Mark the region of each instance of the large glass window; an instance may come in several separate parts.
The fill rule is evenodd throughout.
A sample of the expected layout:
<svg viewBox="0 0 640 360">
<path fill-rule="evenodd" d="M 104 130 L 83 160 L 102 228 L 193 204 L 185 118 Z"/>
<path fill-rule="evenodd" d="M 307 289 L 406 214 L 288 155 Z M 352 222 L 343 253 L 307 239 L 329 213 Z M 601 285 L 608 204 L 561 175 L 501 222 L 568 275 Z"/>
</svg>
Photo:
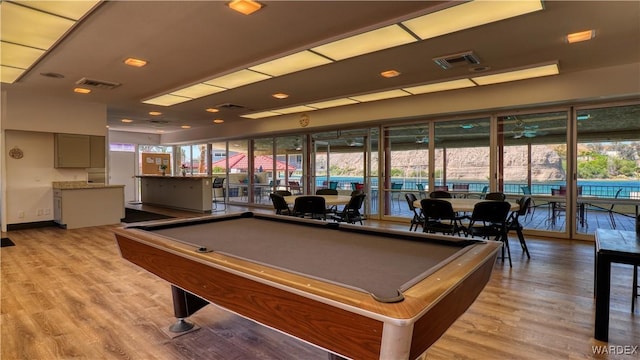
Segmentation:
<svg viewBox="0 0 640 360">
<path fill-rule="evenodd" d="M 576 110 L 577 146 L 577 185 L 580 190 L 578 201 L 578 209 L 581 221 L 576 223 L 576 233 L 592 233 L 598 228 L 620 229 L 634 231 L 636 211 L 640 196 L 640 104 L 623 106 L 582 109 Z"/>
<path fill-rule="evenodd" d="M 275 169 L 273 152 L 274 140 L 273 138 L 266 138 L 262 139 L 257 139 L 253 141 L 253 176 L 251 181 L 252 187 L 253 202 L 259 204 L 264 203 L 268 203 L 269 194 L 273 188 Z"/>
<path fill-rule="evenodd" d="M 497 188 L 514 200 L 526 195 L 532 195 L 532 206 L 527 212 L 527 216 L 520 218 L 520 223 L 526 228 L 565 232 L 567 214 L 571 209 L 567 207 L 568 194 L 567 189 L 567 111 L 531 114 L 512 114 L 498 117 L 498 181 Z"/>
<path fill-rule="evenodd" d="M 404 194 L 409 192 L 414 194 L 418 198 L 425 198 L 428 187 L 429 159 L 429 136 L 428 124 L 417 124 L 404 126 L 390 127 L 385 130 L 385 177 L 383 182 L 384 196 L 384 215 L 408 217 L 413 216 L 413 212 L 409 207 Z"/>
<path fill-rule="evenodd" d="M 279 137 L 275 139 L 276 143 L 276 159 L 274 175 L 273 189 L 278 190 L 282 190 L 286 189 L 294 193 L 300 193 L 302 188 L 304 171 L 304 145 L 305 147 L 304 136 L 291 136 Z"/>
<path fill-rule="evenodd" d="M 249 140 L 233 140 L 228 142 L 228 151 L 226 161 L 214 162 L 212 165 L 213 170 L 220 166 L 224 166 L 228 174 L 227 182 L 229 202 L 247 203 L 249 200 L 249 189 L 250 184 L 248 164 Z"/>
<path fill-rule="evenodd" d="M 367 130 L 342 130 L 315 134 L 313 135 L 315 172 L 313 183 L 314 189 L 327 188 L 341 190 L 349 195 L 351 191 L 358 189 L 364 189 L 365 183 L 365 146 L 368 139 Z"/>
<path fill-rule="evenodd" d="M 469 193 L 480 193 L 488 191 L 490 171 L 490 118 L 478 118 L 452 121 L 439 121 L 435 123 L 434 142 L 435 149 L 434 153 L 435 163 L 434 181 L 430 187 L 430 191 L 437 190 L 446 190 L 457 196 L 465 196 Z"/>
<path fill-rule="evenodd" d="M 187 145 L 178 147 L 179 151 L 179 170 L 182 175 L 206 175 L 208 172 L 208 168 L 206 160 L 206 152 L 207 144 L 198 144 L 196 145 Z"/>
</svg>

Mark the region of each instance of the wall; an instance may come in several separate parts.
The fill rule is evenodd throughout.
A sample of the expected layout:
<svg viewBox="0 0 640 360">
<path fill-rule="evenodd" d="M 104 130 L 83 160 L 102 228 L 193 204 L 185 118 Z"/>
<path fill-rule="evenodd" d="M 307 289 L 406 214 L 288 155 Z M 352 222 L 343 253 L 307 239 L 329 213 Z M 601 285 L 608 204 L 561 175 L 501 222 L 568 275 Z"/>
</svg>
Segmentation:
<svg viewBox="0 0 640 360">
<path fill-rule="evenodd" d="M 51 182 L 58 181 L 86 180 L 87 172 L 83 169 L 54 169 L 54 152 L 53 133 L 72 133 L 105 136 L 107 132 L 106 123 L 106 106 L 101 104 L 64 100 L 51 97 L 45 97 L 23 92 L 18 89 L 3 90 L 0 126 L 2 131 L 3 145 L 0 149 L 3 166 L 0 175 L 2 186 L 2 230 L 6 231 L 6 224 L 13 224 L 53 220 L 53 196 Z M 23 150 L 24 156 L 20 161 L 9 157 L 8 153 L 14 146 Z"/>
</svg>

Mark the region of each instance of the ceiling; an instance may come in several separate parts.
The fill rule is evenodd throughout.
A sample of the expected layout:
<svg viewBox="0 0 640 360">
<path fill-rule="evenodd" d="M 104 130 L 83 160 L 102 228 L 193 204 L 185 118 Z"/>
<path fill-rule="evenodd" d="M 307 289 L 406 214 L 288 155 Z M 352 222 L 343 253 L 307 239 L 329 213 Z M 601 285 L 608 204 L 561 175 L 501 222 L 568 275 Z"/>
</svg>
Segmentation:
<svg viewBox="0 0 640 360">
<path fill-rule="evenodd" d="M 168 107 L 143 104 L 142 100 L 345 37 L 405 20 L 452 5 L 441 1 L 263 1 L 264 7 L 254 14 L 246 16 L 230 10 L 223 1 L 107 1 L 100 4 L 14 84 L 1 84 L 6 89 L 18 88 L 38 94 L 107 104 L 109 129 L 142 132 L 198 131 L 201 127 L 222 126 L 229 123 L 257 121 L 244 119 L 239 115 L 413 85 L 467 77 L 474 66 L 458 66 L 445 70 L 434 64 L 432 58 L 472 50 L 489 73 L 554 61 L 558 62 L 561 74 L 617 65 L 640 62 L 640 1 L 545 1 L 544 10 L 336 62 L 254 83 Z M 83 77 L 122 84 L 114 89 L 95 89 L 88 95 L 72 93 L 76 82 Z M 596 36 L 593 40 L 568 45 L 564 39 L 566 34 L 594 28 Z M 147 66 L 135 69 L 122 63 L 128 56 L 148 60 Z M 379 75 L 390 68 L 401 72 L 400 76 L 387 79 Z M 290 97 L 280 100 L 271 97 L 275 93 L 287 93 Z M 215 115 L 204 110 L 215 106 L 221 110 Z M 63 78 L 46 77 L 46 73 L 62 74 Z M 213 124 L 212 119 L 224 119 L 225 124 Z M 160 111 L 163 115 L 151 116 L 149 111 Z M 120 122 L 124 118 L 134 120 L 128 124 Z M 189 130 L 180 129 L 182 125 L 192 126 Z"/>
</svg>

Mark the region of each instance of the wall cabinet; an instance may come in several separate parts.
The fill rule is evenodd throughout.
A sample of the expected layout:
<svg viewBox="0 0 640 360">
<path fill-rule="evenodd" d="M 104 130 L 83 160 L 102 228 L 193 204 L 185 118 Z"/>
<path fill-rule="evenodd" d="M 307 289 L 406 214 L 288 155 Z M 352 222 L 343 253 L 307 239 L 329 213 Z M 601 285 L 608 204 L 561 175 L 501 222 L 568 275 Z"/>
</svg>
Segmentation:
<svg viewBox="0 0 640 360">
<path fill-rule="evenodd" d="M 96 136 L 76 134 L 63 134 L 57 133 L 54 139 L 54 168 L 101 168 L 105 167 L 105 137 L 101 136 Z"/>
</svg>

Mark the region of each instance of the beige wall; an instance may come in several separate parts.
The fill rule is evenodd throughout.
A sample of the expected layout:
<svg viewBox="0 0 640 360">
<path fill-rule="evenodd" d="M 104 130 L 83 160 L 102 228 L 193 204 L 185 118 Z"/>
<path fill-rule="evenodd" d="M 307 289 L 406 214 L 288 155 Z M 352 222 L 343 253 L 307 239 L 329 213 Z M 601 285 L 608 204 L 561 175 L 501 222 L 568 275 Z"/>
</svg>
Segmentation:
<svg viewBox="0 0 640 360">
<path fill-rule="evenodd" d="M 53 133 L 69 133 L 105 136 L 107 132 L 106 123 L 106 106 L 101 104 L 63 101 L 49 97 L 41 97 L 15 90 L 2 92 L 1 117 L 0 122 L 2 145 L 0 149 L 2 164 L 0 171 L 2 210 L 2 230 L 6 231 L 7 224 L 53 220 L 53 204 L 51 181 L 86 180 L 87 172 L 83 169 L 54 169 L 54 152 Z M 8 157 L 8 151 L 16 146 L 24 152 L 24 157 L 18 160 Z"/>
</svg>

